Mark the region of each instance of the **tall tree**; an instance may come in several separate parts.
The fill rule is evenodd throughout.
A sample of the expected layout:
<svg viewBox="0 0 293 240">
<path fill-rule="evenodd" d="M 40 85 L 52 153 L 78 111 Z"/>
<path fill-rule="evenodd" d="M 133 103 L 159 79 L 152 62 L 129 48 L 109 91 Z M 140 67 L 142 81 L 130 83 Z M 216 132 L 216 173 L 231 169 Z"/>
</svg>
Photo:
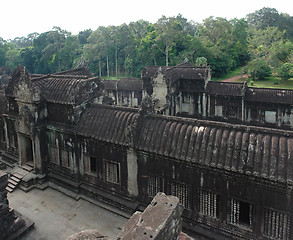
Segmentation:
<svg viewBox="0 0 293 240">
<path fill-rule="evenodd" d="M 169 52 L 172 47 L 176 46 L 176 42 L 180 40 L 183 37 L 188 34 L 189 29 L 190 30 L 187 26 L 187 20 L 185 19 L 179 14 L 177 17 L 171 17 L 167 18 L 166 16 L 162 16 L 156 23 L 155 26 L 157 34 L 155 41 L 156 47 L 162 51 L 165 55 L 165 61 L 167 67 L 169 64 Z M 164 49 L 162 49 L 162 46 L 164 46 Z"/>
<path fill-rule="evenodd" d="M 91 35 L 92 31 L 91 29 L 86 29 L 88 30 L 80 31 L 78 34 L 78 39 L 80 44 L 83 45 L 87 44 L 88 42 L 88 37 Z"/>
<path fill-rule="evenodd" d="M 276 27 L 279 25 L 280 21 L 280 16 L 278 12 L 275 8 L 269 8 L 265 7 L 261 9 L 247 15 L 247 19 L 249 26 L 257 29 L 261 29 L 263 30 L 267 28 L 268 27 Z"/>
</svg>

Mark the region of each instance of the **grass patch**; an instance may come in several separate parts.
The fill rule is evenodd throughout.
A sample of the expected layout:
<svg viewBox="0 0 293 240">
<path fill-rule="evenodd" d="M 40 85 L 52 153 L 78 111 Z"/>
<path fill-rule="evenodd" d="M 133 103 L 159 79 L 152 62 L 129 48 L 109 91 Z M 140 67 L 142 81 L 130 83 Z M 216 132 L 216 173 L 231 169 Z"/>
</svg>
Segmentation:
<svg viewBox="0 0 293 240">
<path fill-rule="evenodd" d="M 250 79 L 249 79 L 246 77 L 241 78 L 235 81 L 236 82 L 242 82 L 247 81 L 249 87 L 264 88 L 270 88 L 289 89 L 293 89 L 293 78 L 292 78 L 288 80 L 281 80 L 280 77 L 274 76 L 272 76 L 265 80 L 252 81 L 254 80 Z M 221 77 L 217 78 L 213 78 L 210 80 L 215 81 L 221 81 L 226 79 L 231 78 L 235 76 L 238 76 L 242 74 L 243 68 L 241 67 L 238 68 L 226 74 Z"/>
<path fill-rule="evenodd" d="M 277 77 L 272 77 L 266 80 L 252 81 L 248 81 L 248 85 L 249 87 L 266 88 L 272 88 L 289 89 L 293 89 L 293 79 L 287 80 L 281 80 Z"/>
</svg>

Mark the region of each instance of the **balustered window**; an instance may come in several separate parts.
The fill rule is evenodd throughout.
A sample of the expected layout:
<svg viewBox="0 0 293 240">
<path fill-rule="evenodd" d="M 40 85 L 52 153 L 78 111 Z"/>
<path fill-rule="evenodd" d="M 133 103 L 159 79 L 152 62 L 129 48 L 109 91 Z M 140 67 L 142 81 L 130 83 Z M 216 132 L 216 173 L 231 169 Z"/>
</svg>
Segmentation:
<svg viewBox="0 0 293 240">
<path fill-rule="evenodd" d="M 200 205 L 199 203 L 200 209 L 200 213 L 209 216 L 213 218 L 219 218 L 219 195 L 210 191 L 200 190 Z"/>
<path fill-rule="evenodd" d="M 163 183 L 163 179 L 157 176 L 150 176 L 148 177 L 147 192 L 148 196 L 152 198 L 155 197 L 158 192 L 164 192 Z"/>
<path fill-rule="evenodd" d="M 252 228 L 252 208 L 253 208 L 252 204 L 232 198 L 231 197 L 230 204 L 231 204 L 230 207 L 231 207 L 230 212 L 230 221 L 232 224 L 241 225 L 247 227 Z"/>
<path fill-rule="evenodd" d="M 183 183 L 175 182 L 171 182 L 171 190 L 170 194 L 174 196 L 178 197 L 178 198 L 180 202 L 186 209 L 190 209 L 191 207 L 191 190 L 190 186 L 187 185 Z"/>
<path fill-rule="evenodd" d="M 291 239 L 289 235 L 290 235 L 290 215 L 288 214 L 282 213 L 273 209 L 268 208 L 264 208 L 264 235 L 273 239 L 286 240 L 287 240 Z"/>
<path fill-rule="evenodd" d="M 119 163 L 106 160 L 105 161 L 105 179 L 106 181 L 111 183 L 120 184 L 120 167 Z"/>
</svg>

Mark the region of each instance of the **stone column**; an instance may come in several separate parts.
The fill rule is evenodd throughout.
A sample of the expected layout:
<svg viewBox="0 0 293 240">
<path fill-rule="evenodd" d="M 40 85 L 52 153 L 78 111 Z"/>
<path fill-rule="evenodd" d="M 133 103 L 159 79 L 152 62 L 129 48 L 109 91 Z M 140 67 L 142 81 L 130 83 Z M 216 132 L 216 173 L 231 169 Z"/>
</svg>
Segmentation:
<svg viewBox="0 0 293 240">
<path fill-rule="evenodd" d="M 179 92 L 179 112 L 182 113 L 182 92 Z M 175 112 L 175 114 L 176 114 L 176 113 Z"/>
<path fill-rule="evenodd" d="M 282 124 L 282 112 L 280 106 L 278 106 L 277 113 L 277 124 L 280 128 Z"/>
<path fill-rule="evenodd" d="M 245 106 L 244 97 L 242 97 L 242 109 L 241 107 L 242 113 L 241 111 L 242 117 L 241 115 L 242 121 L 246 121 L 245 116 Z"/>
<path fill-rule="evenodd" d="M 5 132 L 6 144 L 6 149 L 9 149 L 9 142 L 10 140 L 8 136 L 8 130 L 7 125 L 6 118 L 4 118 L 4 128 Z"/>
<path fill-rule="evenodd" d="M 131 196 L 137 196 L 138 194 L 138 190 L 137 177 L 138 167 L 137 158 L 136 154 L 132 148 L 131 148 L 127 150 L 127 162 L 128 178 L 128 182 L 127 187 L 128 185 L 128 191 Z"/>
<path fill-rule="evenodd" d="M 205 93 L 203 93 L 203 97 L 202 100 L 203 98 L 202 102 L 203 108 L 202 116 L 205 117 L 208 115 L 207 106 L 207 97 Z"/>
</svg>

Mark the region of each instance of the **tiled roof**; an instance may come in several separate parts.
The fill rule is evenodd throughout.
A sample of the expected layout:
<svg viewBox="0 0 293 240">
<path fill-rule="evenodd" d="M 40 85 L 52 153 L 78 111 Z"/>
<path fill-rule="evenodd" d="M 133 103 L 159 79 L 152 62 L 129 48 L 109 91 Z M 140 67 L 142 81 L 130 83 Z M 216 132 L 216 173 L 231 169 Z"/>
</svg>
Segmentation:
<svg viewBox="0 0 293 240">
<path fill-rule="evenodd" d="M 54 74 L 40 75 L 30 75 L 27 71 L 23 66 L 19 65 L 14 72 L 7 88 L 6 87 L 6 92 L 7 96 L 14 96 L 15 92 L 15 87 L 19 85 L 21 82 L 25 82 L 30 87 L 40 93 L 41 97 L 50 102 L 64 104 L 79 104 L 97 97 L 100 92 L 99 90 L 100 86 L 99 79 L 92 76 L 87 69 L 83 68 L 66 71 Z"/>
<path fill-rule="evenodd" d="M 56 73 L 53 75 L 67 75 L 82 76 L 80 75 L 84 76 L 87 76 L 89 78 L 93 77 L 93 75 L 88 68 L 77 68 L 69 70 Z"/>
<path fill-rule="evenodd" d="M 140 135 L 138 139 L 136 147 L 140 150 L 201 165 L 225 170 L 277 181 L 293 183 L 293 131 L 289 134 L 284 131 L 271 130 L 253 127 L 248 130 L 245 126 L 239 126 L 230 124 L 182 119 L 173 117 L 164 117 L 155 116 L 146 118 L 142 125 Z"/>
<path fill-rule="evenodd" d="M 105 90 L 121 90 L 136 91 L 140 91 L 142 90 L 142 86 L 143 84 L 142 79 L 134 78 L 122 78 L 119 80 L 105 80 L 103 81 Z"/>
<path fill-rule="evenodd" d="M 164 75 L 165 74 L 166 77 L 172 81 L 175 81 L 179 79 L 198 79 L 196 80 L 204 79 L 208 77 L 208 68 L 206 67 L 196 67 L 189 65 L 191 64 L 185 65 L 187 64 L 182 64 L 180 65 L 167 67 L 165 66 L 160 67 L 158 66 L 150 66 L 143 68 L 142 73 L 142 78 L 153 78 L 157 74 L 160 69 Z"/>
<path fill-rule="evenodd" d="M 137 126 L 133 132 L 136 132 L 134 144 L 135 148 L 142 151 L 191 163 L 196 164 L 202 167 L 210 167 L 224 171 L 228 171 L 277 182 L 285 182 L 293 184 L 293 131 L 285 131 L 285 130 L 239 125 L 210 121 L 152 115 L 145 117 L 138 121 L 138 111 L 133 109 L 93 104 L 84 112 L 78 125 L 78 134 L 102 141 L 123 145 L 129 145 L 130 143 L 127 139 L 128 130 Z M 135 124 L 137 120 L 140 124 Z"/>
<path fill-rule="evenodd" d="M 37 78 L 33 78 L 32 83 L 33 87 L 36 87 L 40 89 L 43 97 L 49 102 L 65 104 L 78 104 L 85 101 L 98 94 L 98 78 L 87 78 L 86 76 L 78 75 L 75 76 L 71 75 L 53 75 L 46 75 L 45 77 Z"/>
<path fill-rule="evenodd" d="M 207 94 L 214 95 L 234 96 L 242 96 L 243 88 L 245 87 L 244 83 L 223 82 L 208 82 L 206 89 Z"/>
<path fill-rule="evenodd" d="M 121 90 L 138 90 L 136 91 L 142 90 L 142 81 L 141 79 L 133 78 L 122 78 L 118 81 L 117 85 L 118 83 L 118 89 Z"/>
<path fill-rule="evenodd" d="M 207 78 L 208 78 L 209 70 L 207 67 L 198 67 L 188 66 L 190 67 L 184 66 L 179 66 L 181 67 L 176 66 L 175 67 L 171 67 L 166 70 L 165 76 L 172 82 L 174 82 L 178 80 L 178 79 L 195 80 L 203 80 Z"/>
<path fill-rule="evenodd" d="M 83 114 L 77 128 L 77 133 L 81 135 L 86 137 L 90 137 L 102 141 L 109 142 L 122 145 L 128 145 L 127 136 L 127 130 L 134 122 L 137 117 L 137 110 L 126 108 L 109 106 L 105 105 L 92 104 Z"/>
<path fill-rule="evenodd" d="M 293 90 L 285 89 L 281 89 L 261 88 L 248 88 L 246 92 L 246 99 L 249 101 L 259 102 L 276 103 L 289 104 L 293 105 Z"/>
<path fill-rule="evenodd" d="M 164 73 L 167 68 L 166 66 L 147 66 L 142 69 L 142 78 L 145 79 L 154 77 L 157 73 L 160 68 L 163 73 Z"/>
<path fill-rule="evenodd" d="M 103 80 L 104 88 L 106 90 L 117 90 L 117 81 L 115 80 Z"/>
</svg>

